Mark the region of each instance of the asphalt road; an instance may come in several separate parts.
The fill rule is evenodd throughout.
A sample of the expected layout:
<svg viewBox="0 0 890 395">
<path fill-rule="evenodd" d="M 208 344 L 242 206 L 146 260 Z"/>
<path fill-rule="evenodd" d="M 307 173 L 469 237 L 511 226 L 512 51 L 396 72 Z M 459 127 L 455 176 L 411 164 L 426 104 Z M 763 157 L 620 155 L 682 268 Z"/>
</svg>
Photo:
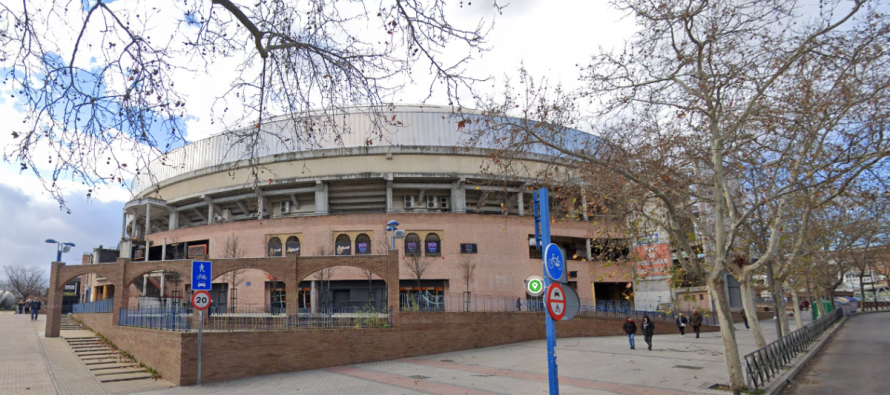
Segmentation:
<svg viewBox="0 0 890 395">
<path fill-rule="evenodd" d="M 890 373 L 887 369 L 890 352 L 890 311 L 853 316 L 828 342 L 814 359 L 803 369 L 790 386 L 783 391 L 781 395 L 878 394 L 890 394 Z"/>
</svg>

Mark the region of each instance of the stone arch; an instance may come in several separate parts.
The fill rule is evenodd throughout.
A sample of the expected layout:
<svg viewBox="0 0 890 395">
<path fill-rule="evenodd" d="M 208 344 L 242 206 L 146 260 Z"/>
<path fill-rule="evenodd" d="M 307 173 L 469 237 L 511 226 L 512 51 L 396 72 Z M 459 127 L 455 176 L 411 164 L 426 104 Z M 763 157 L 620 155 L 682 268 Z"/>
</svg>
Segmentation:
<svg viewBox="0 0 890 395">
<path fill-rule="evenodd" d="M 64 266 L 58 273 L 58 280 L 55 285 L 56 290 L 62 290 L 65 284 L 76 277 L 88 274 L 96 274 L 101 275 L 114 283 L 119 275 L 119 266 L 115 263 L 113 264 L 104 264 L 84 265 Z"/>
<path fill-rule="evenodd" d="M 191 260 L 170 260 L 166 261 L 158 261 L 140 262 L 136 263 L 132 262 L 127 266 L 127 272 L 124 281 L 124 285 L 128 286 L 145 274 L 159 270 L 164 270 L 174 272 L 186 278 L 190 278 L 191 268 Z"/>
<path fill-rule="evenodd" d="M 234 270 L 243 269 L 256 269 L 268 273 L 277 278 L 286 279 L 293 271 L 292 265 L 293 263 L 293 258 L 289 259 L 282 257 L 277 257 L 273 258 L 243 258 L 221 259 L 212 259 L 213 265 L 213 272 L 214 279 L 218 278 Z"/>
</svg>

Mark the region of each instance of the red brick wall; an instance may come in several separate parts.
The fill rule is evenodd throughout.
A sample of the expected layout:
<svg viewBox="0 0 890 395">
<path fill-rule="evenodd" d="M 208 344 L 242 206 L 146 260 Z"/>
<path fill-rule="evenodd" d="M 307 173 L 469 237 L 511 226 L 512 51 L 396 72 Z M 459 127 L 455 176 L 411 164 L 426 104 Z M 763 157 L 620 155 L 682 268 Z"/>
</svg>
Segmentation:
<svg viewBox="0 0 890 395">
<path fill-rule="evenodd" d="M 539 313 L 410 313 L 402 312 L 401 327 L 382 329 L 301 330 L 253 332 L 212 332 L 203 334 L 202 380 L 206 382 L 221 381 L 254 376 L 412 357 L 536 340 L 545 338 L 544 315 Z M 80 316 L 87 325 L 101 332 L 122 349 L 127 350 L 139 360 L 154 368 L 167 380 L 180 385 L 191 385 L 197 382 L 197 333 L 178 333 L 111 326 L 110 314 L 85 314 Z M 615 336 L 622 335 L 622 319 L 578 317 L 570 321 L 557 323 L 557 337 Z M 703 327 L 702 331 L 713 331 L 717 328 Z M 662 333 L 675 328 L 671 324 L 669 329 L 658 330 Z"/>
<path fill-rule="evenodd" d="M 182 355 L 181 338 L 182 334 L 174 332 L 129 327 L 113 326 L 111 313 L 94 313 L 92 314 L 77 314 L 73 316 L 95 331 L 103 335 L 114 343 L 119 349 L 127 351 L 138 361 L 154 369 L 165 379 L 174 383 L 180 383 L 182 365 L 181 363 Z"/>
</svg>

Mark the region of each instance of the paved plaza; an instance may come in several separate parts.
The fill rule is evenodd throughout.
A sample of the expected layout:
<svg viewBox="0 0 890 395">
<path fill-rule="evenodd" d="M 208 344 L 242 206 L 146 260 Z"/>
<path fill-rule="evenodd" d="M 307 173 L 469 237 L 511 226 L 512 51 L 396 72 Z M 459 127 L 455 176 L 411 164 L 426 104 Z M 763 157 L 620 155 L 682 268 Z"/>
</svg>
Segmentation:
<svg viewBox="0 0 890 395">
<path fill-rule="evenodd" d="M 0 332 L 7 335 L 0 347 L 0 394 L 78 394 L 139 393 L 154 395 L 179 394 L 272 394 L 293 393 L 318 394 L 544 394 L 548 392 L 545 342 L 537 341 L 415 358 L 272 375 L 187 387 L 156 389 L 170 385 L 162 380 L 151 386 L 133 386 L 126 383 L 99 383 L 80 362 L 62 338 L 42 338 L 45 322 L 44 316 L 34 323 L 25 315 L 0 314 Z M 719 333 L 704 333 L 699 340 L 692 335 L 681 337 L 673 325 L 659 324 L 656 330 L 653 351 L 647 351 L 641 336 L 637 338 L 637 350 L 629 350 L 626 337 L 572 338 L 557 340 L 561 394 L 619 394 L 642 395 L 725 394 L 707 388 L 714 384 L 727 382 Z M 744 354 L 754 350 L 752 335 L 737 323 L 740 351 Z M 774 321 L 768 320 L 762 322 L 768 338 L 775 338 Z"/>
</svg>

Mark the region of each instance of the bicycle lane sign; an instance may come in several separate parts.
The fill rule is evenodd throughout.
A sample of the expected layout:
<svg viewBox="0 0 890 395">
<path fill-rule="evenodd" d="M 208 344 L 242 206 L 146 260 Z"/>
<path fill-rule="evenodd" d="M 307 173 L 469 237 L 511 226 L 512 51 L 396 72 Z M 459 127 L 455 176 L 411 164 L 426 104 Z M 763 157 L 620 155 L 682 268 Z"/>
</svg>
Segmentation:
<svg viewBox="0 0 890 395">
<path fill-rule="evenodd" d="M 557 244 L 551 243 L 545 247 L 544 254 L 545 270 L 552 281 L 561 282 L 565 282 L 565 261 L 561 251 Z"/>
</svg>

